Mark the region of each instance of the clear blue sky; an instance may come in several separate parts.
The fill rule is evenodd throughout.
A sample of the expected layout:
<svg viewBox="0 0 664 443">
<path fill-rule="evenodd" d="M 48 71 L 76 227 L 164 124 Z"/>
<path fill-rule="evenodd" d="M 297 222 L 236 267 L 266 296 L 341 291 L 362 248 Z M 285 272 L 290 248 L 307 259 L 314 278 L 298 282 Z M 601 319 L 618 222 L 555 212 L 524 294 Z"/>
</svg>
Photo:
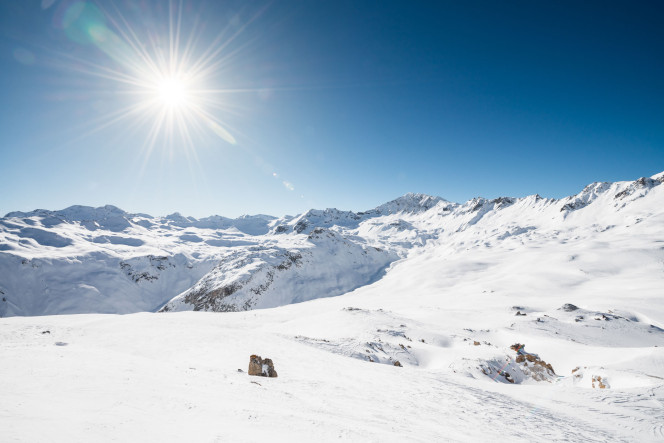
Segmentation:
<svg viewBox="0 0 664 443">
<path fill-rule="evenodd" d="M 93 205 L 113 204 L 129 211 L 162 215 L 176 211 L 187 215 L 294 214 L 312 207 L 366 210 L 407 192 L 422 192 L 461 202 L 476 196 L 522 196 L 535 193 L 557 198 L 578 192 L 587 182 L 637 179 L 664 170 L 664 2 L 542 2 L 274 1 L 191 1 L 123 0 L 91 2 L 60 0 L 0 1 L 0 213 L 39 208 L 60 209 L 73 204 Z M 153 85 L 169 63 L 169 35 L 176 41 L 177 17 L 180 22 L 178 67 L 190 73 L 197 59 L 205 69 L 194 84 L 175 87 L 187 97 L 185 106 L 164 101 L 161 83 Z M 170 111 L 177 118 L 162 121 L 150 145 L 150 130 Z M 150 102 L 151 106 L 129 115 L 121 111 Z M 190 58 L 184 61 L 182 55 L 188 41 Z M 192 111 L 192 106 L 204 110 L 206 118 Z"/>
</svg>

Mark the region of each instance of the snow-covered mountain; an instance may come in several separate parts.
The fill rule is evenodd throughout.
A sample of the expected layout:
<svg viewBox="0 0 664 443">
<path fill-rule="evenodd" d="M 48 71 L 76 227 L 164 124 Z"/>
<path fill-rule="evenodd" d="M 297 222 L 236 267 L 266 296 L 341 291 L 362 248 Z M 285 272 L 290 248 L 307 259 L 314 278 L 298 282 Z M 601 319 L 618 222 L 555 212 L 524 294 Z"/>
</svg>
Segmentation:
<svg viewBox="0 0 664 443">
<path fill-rule="evenodd" d="M 0 316 L 82 313 L 119 313 L 190 310 L 233 311 L 279 306 L 314 299 L 339 295 L 379 280 L 394 263 L 435 247 L 436 254 L 448 254 L 474 248 L 510 249 L 519 246 L 551 242 L 598 241 L 624 231 L 628 236 L 642 231 L 662 206 L 664 173 L 630 182 L 592 183 L 576 195 L 560 200 L 530 196 L 522 198 L 473 199 L 461 205 L 423 194 L 408 194 L 370 210 L 357 213 L 335 209 L 311 210 L 296 217 L 246 216 L 234 219 L 217 216 L 197 219 L 176 214 L 161 217 L 130 213 L 109 205 L 98 208 L 75 206 L 58 211 L 11 212 L 0 220 Z"/>
<path fill-rule="evenodd" d="M 295 217 L 190 218 L 175 214 L 165 217 L 130 214 L 111 206 L 9 214 L 0 221 L 0 314 L 0 348 L 0 383 L 3 437 L 19 441 L 74 441 L 135 440 L 138 435 L 161 441 L 245 441 L 270 440 L 437 441 L 662 441 L 664 425 L 664 173 L 630 182 L 590 184 L 577 195 L 558 200 L 533 195 L 521 198 L 473 199 L 462 204 L 413 193 L 368 211 L 312 210 Z M 245 372 L 251 353 L 272 359 L 280 377 L 272 379 L 251 377 Z M 33 315 L 95 312 L 136 313 L 131 315 Z"/>
</svg>

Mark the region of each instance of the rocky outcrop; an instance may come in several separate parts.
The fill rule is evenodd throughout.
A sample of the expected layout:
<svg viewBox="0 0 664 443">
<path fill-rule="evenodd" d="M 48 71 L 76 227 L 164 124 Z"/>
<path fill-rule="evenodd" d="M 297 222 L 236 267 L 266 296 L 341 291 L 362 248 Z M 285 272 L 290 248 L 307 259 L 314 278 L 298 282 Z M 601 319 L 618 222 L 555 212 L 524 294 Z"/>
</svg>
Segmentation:
<svg viewBox="0 0 664 443">
<path fill-rule="evenodd" d="M 509 347 L 517 353 L 516 360 L 515 358 L 516 363 L 522 365 L 523 372 L 537 381 L 551 381 L 551 378 L 556 376 L 555 372 L 551 364 L 544 361 L 536 354 L 529 353 L 525 351 L 525 344 L 517 343 Z"/>
<path fill-rule="evenodd" d="M 516 199 L 515 198 L 507 197 L 500 197 L 495 199 L 494 199 L 489 202 L 494 204 L 495 209 L 498 209 L 509 206 L 515 203 Z"/>
<path fill-rule="evenodd" d="M 660 185 L 662 177 L 658 180 L 651 178 L 646 177 L 642 177 L 632 183 L 625 189 L 615 194 L 614 199 L 623 199 L 635 193 L 640 190 L 648 190 L 654 187 Z"/>
<path fill-rule="evenodd" d="M 602 378 L 601 376 L 595 375 L 593 376 L 592 377 L 592 387 L 595 388 L 597 382 L 597 388 L 601 389 L 605 389 L 607 388 L 607 384 L 603 383 Z"/>
<path fill-rule="evenodd" d="M 575 311 L 579 309 L 578 307 L 572 304 L 568 303 L 567 303 L 560 307 L 559 309 L 566 312 L 571 312 Z"/>
<path fill-rule="evenodd" d="M 219 263 L 192 287 L 172 299 L 161 308 L 161 312 L 186 310 L 224 312 L 241 311 L 274 307 L 324 297 L 340 295 L 377 280 L 391 263 L 400 257 L 397 253 L 365 244 L 353 236 L 346 236 L 332 229 L 317 227 L 305 238 L 301 238 L 288 249 L 270 244 L 245 248 L 233 248 L 223 254 Z"/>
<path fill-rule="evenodd" d="M 273 363 L 271 359 L 267 358 L 263 359 L 259 356 L 255 355 L 251 355 L 248 370 L 248 374 L 253 376 L 274 377 L 278 376 Z"/>
</svg>

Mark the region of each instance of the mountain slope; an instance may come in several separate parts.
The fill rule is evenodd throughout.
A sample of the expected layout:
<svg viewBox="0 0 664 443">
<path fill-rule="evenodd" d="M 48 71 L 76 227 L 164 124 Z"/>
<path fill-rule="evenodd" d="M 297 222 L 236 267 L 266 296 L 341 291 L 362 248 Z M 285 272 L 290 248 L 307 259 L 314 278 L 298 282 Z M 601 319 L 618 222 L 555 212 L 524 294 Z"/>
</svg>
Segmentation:
<svg viewBox="0 0 664 443">
<path fill-rule="evenodd" d="M 347 253 L 356 258 L 349 245 L 357 242 L 363 245 L 373 245 L 392 253 L 390 260 L 378 259 L 374 267 L 361 271 L 367 284 L 374 269 L 384 268 L 397 258 L 413 257 L 430 248 L 435 248 L 434 256 L 456 254 L 488 248 L 496 250 L 544 246 L 553 243 L 567 244 L 566 250 L 576 244 L 583 250 L 583 243 L 605 237 L 610 242 L 615 232 L 619 237 L 639 235 L 646 225 L 636 226 L 646 220 L 652 223 L 657 218 L 664 194 L 660 179 L 640 179 L 634 182 L 591 184 L 577 195 L 562 200 L 546 199 L 534 195 L 523 198 L 474 199 L 462 205 L 454 204 L 441 199 L 419 195 L 408 195 L 370 211 L 359 214 L 334 210 L 310 211 L 283 224 L 275 224 L 274 234 L 287 238 L 320 230 L 337 239 L 346 239 Z M 330 277 L 321 287 L 316 277 L 330 267 L 339 275 L 347 275 L 350 269 L 357 273 L 352 260 L 348 262 L 349 267 L 328 252 L 334 249 L 331 243 L 310 248 L 308 244 L 293 246 L 308 258 L 295 267 L 279 272 L 278 268 L 283 251 L 275 250 L 272 258 L 274 271 L 239 269 L 224 259 L 214 271 L 204 277 L 195 288 L 182 294 L 166 305 L 164 309 L 240 310 L 276 306 L 302 300 L 336 295 L 354 288 L 349 286 L 330 291 L 328 287 L 336 280 Z M 273 275 L 279 278 L 285 274 L 293 274 L 293 278 L 285 278 L 284 284 L 272 286 Z M 252 261 L 247 250 L 244 260 Z M 363 285 L 360 277 L 354 287 Z M 314 256 L 313 251 L 327 251 Z M 304 299 L 299 296 L 302 292 L 308 293 Z M 246 286 L 244 293 L 235 292 Z M 262 257 L 270 253 L 262 250 Z"/>
<path fill-rule="evenodd" d="M 270 220 L 265 235 L 252 236 L 233 228 L 214 230 L 173 224 L 160 218 L 125 216 L 132 226 L 117 232 L 97 228 L 92 231 L 74 221 L 46 229 L 38 216 L 3 218 L 12 252 L 4 252 L 3 260 L 28 258 L 10 274 L 3 267 L 1 283 L 15 282 L 9 301 L 20 301 L 21 281 L 50 269 L 62 280 L 61 294 L 48 309 L 63 309 L 65 299 L 80 304 L 83 296 L 65 297 L 66 281 L 121 283 L 132 294 L 145 294 L 171 276 L 186 276 L 189 264 L 202 276 L 171 301 L 161 298 L 171 312 L 121 315 L 70 315 L 0 318 L 0 355 L 12 364 L 0 365 L 0 390 L 3 395 L 0 423 L 5 439 L 20 441 L 101 441 L 147 435 L 161 441 L 254 441 L 262 439 L 389 441 L 536 441 L 661 441 L 664 436 L 664 190 L 661 174 L 649 180 L 591 185 L 575 196 L 559 200 L 531 196 L 523 198 L 475 199 L 460 205 L 439 200 L 429 208 L 358 213 L 322 211 L 324 227 L 312 227 L 316 213 L 309 211 L 307 233 L 294 231 L 296 217 Z M 251 377 L 246 372 L 251 353 L 273 359 L 279 378 Z M 65 246 L 36 246 L 19 230 L 30 227 L 68 239 Z M 110 256 L 122 272 L 95 280 L 92 275 L 105 269 Z M 53 295 L 40 294 L 34 307 L 24 304 L 21 309 L 40 309 Z M 144 243 L 134 246 L 113 237 L 136 238 Z M 172 312 L 181 309 L 241 312 Z M 315 290 L 298 292 L 297 281 Z M 56 288 L 50 274 L 41 284 Z M 356 289 L 334 297 L 328 296 L 356 285 Z M 137 224 L 145 219 L 153 224 L 150 230 Z M 254 309 L 287 303 L 275 309 Z M 106 236 L 109 242 L 91 241 Z M 276 232 L 284 224 L 292 229 Z"/>
<path fill-rule="evenodd" d="M 59 211 L 12 212 L 0 220 L 0 316 L 95 312 L 116 313 L 163 310 L 239 310 L 270 307 L 342 294 L 378 280 L 397 260 L 408 259 L 437 244 L 435 255 L 448 255 L 481 248 L 519 248 L 529 245 L 590 241 L 624 231 L 626 237 L 641 233 L 662 206 L 663 174 L 630 182 L 593 183 L 576 195 L 560 200 L 530 196 L 522 198 L 474 199 L 460 205 L 422 194 L 409 194 L 371 210 L 358 213 L 333 209 L 313 210 L 295 217 L 246 216 L 236 219 L 214 216 L 198 220 L 175 213 L 165 217 L 127 213 L 111 205 L 99 208 L 75 206 Z"/>
</svg>

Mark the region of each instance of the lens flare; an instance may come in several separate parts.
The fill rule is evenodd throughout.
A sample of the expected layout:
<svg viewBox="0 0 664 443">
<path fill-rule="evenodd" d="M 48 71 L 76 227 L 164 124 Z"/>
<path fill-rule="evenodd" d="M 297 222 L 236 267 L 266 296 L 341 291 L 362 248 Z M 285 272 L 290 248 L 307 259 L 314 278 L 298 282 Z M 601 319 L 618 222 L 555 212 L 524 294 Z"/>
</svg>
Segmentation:
<svg viewBox="0 0 664 443">
<path fill-rule="evenodd" d="M 154 153 L 172 160 L 176 151 L 184 153 L 189 163 L 190 172 L 195 176 L 204 175 L 197 153 L 204 146 L 237 145 L 236 131 L 229 123 L 230 116 L 241 116 L 246 109 L 232 98 L 234 94 L 252 94 L 268 101 L 275 88 L 255 87 L 220 87 L 221 80 L 242 78 L 234 70 L 234 65 L 247 66 L 246 62 L 240 59 L 249 46 L 256 41 L 256 36 L 244 38 L 245 30 L 267 10 L 269 4 L 242 18 L 237 14 L 224 26 L 208 26 L 202 11 L 196 11 L 182 0 L 164 0 L 151 9 L 148 2 L 139 2 L 124 10 L 129 16 L 122 15 L 114 0 L 102 2 L 75 0 L 56 2 L 42 0 L 42 6 L 53 6 L 52 23 L 80 50 L 56 52 L 54 62 L 58 67 L 86 77 L 80 84 L 89 84 L 90 77 L 99 80 L 99 87 L 89 92 L 100 96 L 94 109 L 103 114 L 81 123 L 75 138 L 80 140 L 109 127 L 120 127 L 122 135 L 143 133 L 141 177 Z M 286 190 L 295 191 L 292 182 L 277 178 Z M 246 146 L 245 151 L 259 163 L 265 162 Z M 219 140 L 222 144 L 208 143 Z M 26 58 L 18 54 L 16 59 Z"/>
<path fill-rule="evenodd" d="M 220 71 L 232 69 L 231 59 L 237 57 L 238 51 L 232 44 L 257 15 L 240 26 L 234 25 L 220 31 L 207 46 L 202 46 L 204 26 L 193 26 L 201 21 L 195 13 L 183 20 L 183 2 L 168 1 L 167 33 L 160 25 L 164 20 L 141 20 L 142 28 L 133 27 L 130 20 L 123 16 L 113 2 L 103 4 L 83 1 L 61 2 L 54 16 L 54 24 L 74 43 L 83 48 L 91 48 L 99 52 L 98 56 L 82 58 L 63 53 L 57 55 L 71 62 L 65 67 L 84 75 L 100 78 L 104 88 L 113 93 L 123 105 L 95 120 L 92 129 L 86 135 L 117 124 L 124 124 L 127 129 L 133 130 L 144 127 L 147 134 L 144 144 L 145 163 L 158 145 L 183 150 L 189 158 L 197 162 L 195 141 L 207 133 L 215 136 L 232 146 L 238 142 L 225 121 L 219 118 L 220 114 L 235 114 L 231 101 L 223 98 L 234 92 L 251 92 L 246 89 L 225 89 L 213 86 L 225 75 Z M 191 25 L 191 33 L 183 33 L 183 21 Z"/>
</svg>

